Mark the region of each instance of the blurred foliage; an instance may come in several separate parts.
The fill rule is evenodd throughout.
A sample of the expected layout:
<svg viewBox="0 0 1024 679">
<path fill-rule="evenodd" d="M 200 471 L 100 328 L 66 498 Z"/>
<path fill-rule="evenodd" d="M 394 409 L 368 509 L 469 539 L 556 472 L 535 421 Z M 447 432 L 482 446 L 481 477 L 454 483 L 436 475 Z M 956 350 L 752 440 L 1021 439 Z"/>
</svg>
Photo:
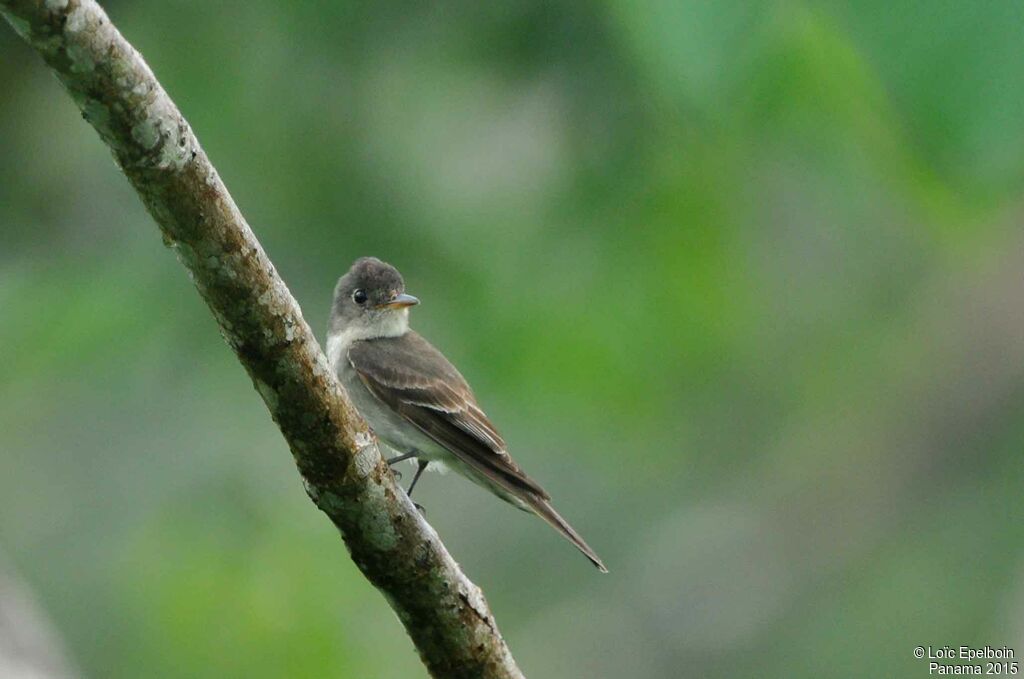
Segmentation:
<svg viewBox="0 0 1024 679">
<path fill-rule="evenodd" d="M 420 488 L 431 521 L 488 598 L 526 674 L 551 677 L 916 676 L 927 670 L 910 655 L 915 644 L 1009 644 L 1024 653 L 1024 468 L 1024 243 L 1019 224 L 1024 165 L 1024 5 L 1016 2 L 605 2 L 432 3 L 109 2 L 107 11 L 176 99 L 321 338 L 333 283 L 357 255 L 375 254 L 397 265 L 422 304 L 413 322 L 463 369 L 525 468 L 541 480 L 612 569 L 603 578 L 550 530 L 455 477 L 429 477 Z M 190 284 L 99 141 L 34 54 L 7 29 L 0 37 L 0 427 L 0 544 L 38 592 L 86 673 L 98 677 L 406 677 L 424 674 L 396 618 L 350 563 L 335 532 L 308 502 L 280 436 Z"/>
</svg>

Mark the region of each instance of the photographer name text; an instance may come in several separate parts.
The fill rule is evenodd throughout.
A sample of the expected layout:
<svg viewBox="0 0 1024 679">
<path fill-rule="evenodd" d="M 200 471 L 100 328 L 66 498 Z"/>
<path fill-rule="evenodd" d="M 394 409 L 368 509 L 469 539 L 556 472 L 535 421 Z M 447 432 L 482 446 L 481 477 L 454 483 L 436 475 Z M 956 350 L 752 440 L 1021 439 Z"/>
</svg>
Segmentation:
<svg viewBox="0 0 1024 679">
<path fill-rule="evenodd" d="M 987 645 L 980 647 L 963 645 L 956 647 L 947 645 L 937 646 L 915 646 L 913 653 L 915 658 L 928 661 L 928 675 L 1017 675 L 1019 671 L 1014 649 L 1006 646 L 995 647 Z"/>
</svg>

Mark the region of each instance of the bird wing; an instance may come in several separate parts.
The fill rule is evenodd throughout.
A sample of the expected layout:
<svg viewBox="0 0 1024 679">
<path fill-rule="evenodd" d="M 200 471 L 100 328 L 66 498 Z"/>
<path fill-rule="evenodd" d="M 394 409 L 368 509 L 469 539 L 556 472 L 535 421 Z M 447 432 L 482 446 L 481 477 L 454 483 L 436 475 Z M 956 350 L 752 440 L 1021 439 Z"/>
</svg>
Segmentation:
<svg viewBox="0 0 1024 679">
<path fill-rule="evenodd" d="M 527 477 L 506 451 L 505 442 L 477 403 L 472 390 L 458 371 L 437 349 L 415 332 L 410 331 L 401 336 L 354 341 L 348 352 L 348 360 L 364 384 L 373 395 L 463 462 L 504 488 L 518 495 L 524 490 L 547 500 L 550 496 L 534 481 Z"/>
</svg>

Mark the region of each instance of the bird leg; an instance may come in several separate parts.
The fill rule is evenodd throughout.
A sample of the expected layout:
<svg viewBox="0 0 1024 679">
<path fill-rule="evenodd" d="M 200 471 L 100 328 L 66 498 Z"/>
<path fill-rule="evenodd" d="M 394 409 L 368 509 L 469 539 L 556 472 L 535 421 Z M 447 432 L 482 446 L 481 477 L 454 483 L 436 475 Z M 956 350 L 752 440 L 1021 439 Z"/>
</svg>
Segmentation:
<svg viewBox="0 0 1024 679">
<path fill-rule="evenodd" d="M 418 465 L 417 470 L 411 483 L 407 491 L 407 496 L 411 497 L 412 492 L 421 475 L 428 465 L 428 461 L 422 460 L 417 460 Z M 419 455 L 419 451 L 413 450 L 385 460 L 389 466 L 390 466 L 408 459 L 415 458 Z M 391 470 L 400 480 L 402 475 L 396 470 Z M 412 503 L 422 512 L 424 512 L 424 508 L 416 503 Z"/>
<path fill-rule="evenodd" d="M 419 451 L 413 450 L 406 453 L 387 459 L 386 460 L 387 464 L 390 466 L 408 459 L 417 457 Z"/>
<path fill-rule="evenodd" d="M 411 483 L 407 491 L 407 495 L 411 498 L 411 495 L 416 484 L 421 475 L 428 465 L 428 461 L 422 460 L 418 460 L 418 465 L 417 470 Z"/>
<path fill-rule="evenodd" d="M 407 495 L 411 500 L 411 495 L 416 484 L 429 462 L 425 460 L 417 460 L 418 466 L 413 479 L 407 491 Z M 414 505 L 420 512 L 425 514 L 425 509 L 420 505 L 414 502 Z"/>
<path fill-rule="evenodd" d="M 387 459 L 386 462 L 389 466 L 392 466 L 407 459 L 414 458 L 418 455 L 418 451 L 413 450 L 406 453 Z M 401 472 L 393 469 L 392 471 L 396 478 L 400 480 L 403 476 Z"/>
</svg>

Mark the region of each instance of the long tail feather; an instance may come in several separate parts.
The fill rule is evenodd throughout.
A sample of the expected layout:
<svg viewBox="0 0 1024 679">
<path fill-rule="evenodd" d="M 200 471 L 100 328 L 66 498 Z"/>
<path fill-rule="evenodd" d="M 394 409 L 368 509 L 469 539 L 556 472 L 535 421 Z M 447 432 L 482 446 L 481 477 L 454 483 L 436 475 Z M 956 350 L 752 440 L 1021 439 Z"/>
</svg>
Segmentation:
<svg viewBox="0 0 1024 679">
<path fill-rule="evenodd" d="M 548 501 L 531 494 L 525 494 L 524 500 L 528 503 L 532 510 L 560 533 L 578 549 L 603 573 L 608 573 L 607 569 L 601 560 L 594 551 L 585 541 L 557 512 Z"/>
</svg>

